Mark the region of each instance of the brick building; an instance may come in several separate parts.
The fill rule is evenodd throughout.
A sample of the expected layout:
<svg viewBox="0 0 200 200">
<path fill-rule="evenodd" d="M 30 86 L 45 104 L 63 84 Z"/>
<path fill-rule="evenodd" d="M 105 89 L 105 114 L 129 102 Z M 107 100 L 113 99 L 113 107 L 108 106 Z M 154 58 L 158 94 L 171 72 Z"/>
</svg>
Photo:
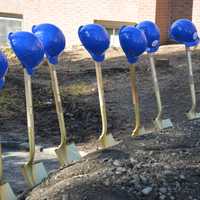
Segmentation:
<svg viewBox="0 0 200 200">
<path fill-rule="evenodd" d="M 166 43 L 168 40 L 168 29 L 170 24 L 175 20 L 179 18 L 187 18 L 192 19 L 200 32 L 200 0 L 80 0 L 78 1 L 70 0 L 0 0 L 0 43 L 5 42 L 6 34 L 8 32 L 22 29 L 30 31 L 33 24 L 37 24 L 47 22 L 53 23 L 59 26 L 66 35 L 68 47 L 71 46 L 80 44 L 77 35 L 77 31 L 79 26 L 84 24 L 96 22 L 105 25 L 111 35 L 112 43 L 118 46 L 117 34 L 119 27 L 124 24 L 130 24 L 137 23 L 143 20 L 151 20 L 157 23 L 161 30 L 161 37 L 162 43 Z"/>
</svg>

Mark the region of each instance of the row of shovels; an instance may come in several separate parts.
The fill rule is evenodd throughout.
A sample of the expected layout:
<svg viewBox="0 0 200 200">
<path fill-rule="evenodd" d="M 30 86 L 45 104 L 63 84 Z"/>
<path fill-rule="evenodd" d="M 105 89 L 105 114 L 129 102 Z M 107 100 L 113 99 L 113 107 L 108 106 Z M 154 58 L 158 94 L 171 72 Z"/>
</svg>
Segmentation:
<svg viewBox="0 0 200 200">
<path fill-rule="evenodd" d="M 74 143 L 68 144 L 62 105 L 56 71 L 56 64 L 58 64 L 58 58 L 65 47 L 65 39 L 64 35 L 60 29 L 54 25 L 50 24 L 41 24 L 32 28 L 33 33 L 27 32 L 22 32 L 10 33 L 8 37 L 12 48 L 24 68 L 24 75 L 26 100 L 27 120 L 29 144 L 29 161 L 22 167 L 22 171 L 25 178 L 31 188 L 43 181 L 49 175 L 41 162 L 34 162 L 35 154 L 35 139 L 34 122 L 32 98 L 31 77 L 42 60 L 45 54 L 47 59 L 50 73 L 52 86 L 55 102 L 61 136 L 61 144 L 54 150 L 62 167 L 72 162 L 79 160 L 81 157 Z M 159 49 L 160 43 L 160 32 L 158 26 L 152 22 L 148 21 L 144 21 L 136 26 L 122 26 L 119 32 L 119 38 L 121 46 L 127 58 L 130 68 L 130 77 L 135 116 L 135 127 L 131 136 L 136 136 L 145 131 L 140 122 L 140 115 L 139 100 L 136 83 L 136 64 L 140 56 L 146 51 L 149 57 L 158 109 L 158 114 L 154 122 L 155 129 L 160 130 L 173 127 L 171 120 L 162 118 L 162 106 L 160 93 L 155 66 L 154 57 L 154 53 Z M 109 48 L 110 42 L 109 34 L 104 27 L 98 24 L 89 24 L 79 28 L 78 33 L 80 40 L 95 62 L 96 73 L 98 90 L 102 123 L 102 132 L 98 140 L 104 149 L 120 143 L 113 138 L 112 134 L 108 134 L 107 124 L 106 107 L 105 103 L 101 63 L 105 60 L 105 51 Z M 189 70 L 189 76 L 192 100 L 192 107 L 187 115 L 190 120 L 200 118 L 200 116 L 196 111 L 196 100 L 193 75 L 192 69 L 191 52 L 190 47 L 197 46 L 199 40 L 196 28 L 190 20 L 184 19 L 180 19 L 173 23 L 170 29 L 170 37 L 176 41 L 185 45 L 188 58 Z M 8 183 L 4 182 L 3 178 L 2 155 L 0 150 L 0 200 L 10 200 L 17 199 Z M 6 66 L 1 74 L 1 67 L 3 70 L 2 58 L 0 61 L 0 87 L 4 85 L 7 69 Z"/>
</svg>

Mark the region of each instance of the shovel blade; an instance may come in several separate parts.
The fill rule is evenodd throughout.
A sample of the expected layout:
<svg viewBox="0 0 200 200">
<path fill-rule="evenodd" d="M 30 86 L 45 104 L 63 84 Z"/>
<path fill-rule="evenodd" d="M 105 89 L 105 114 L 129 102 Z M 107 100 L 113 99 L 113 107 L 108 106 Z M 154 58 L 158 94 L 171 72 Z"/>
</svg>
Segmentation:
<svg viewBox="0 0 200 200">
<path fill-rule="evenodd" d="M 132 134 L 133 137 L 147 134 L 152 133 L 152 131 L 150 130 L 146 130 L 143 126 L 136 132 L 133 131 Z"/>
<path fill-rule="evenodd" d="M 44 163 L 35 163 L 32 165 L 28 165 L 28 164 L 23 166 L 22 168 L 22 172 L 27 182 L 30 187 L 34 187 L 34 186 L 39 184 L 40 183 L 46 178 L 48 177 L 48 174 L 43 164 Z"/>
<path fill-rule="evenodd" d="M 14 193 L 12 189 L 8 183 L 4 183 L 6 184 L 0 185 L 0 200 L 17 200 L 17 198 Z"/>
<path fill-rule="evenodd" d="M 112 135 L 113 134 L 109 134 L 107 135 L 106 135 L 101 138 L 100 137 L 100 142 L 103 148 L 106 148 L 114 146 L 120 143 L 120 142 L 115 140 Z"/>
<path fill-rule="evenodd" d="M 75 144 L 73 143 L 67 145 L 63 145 L 56 149 L 55 151 L 61 165 L 62 166 L 67 165 L 73 162 L 78 161 L 81 159 L 81 156 Z"/>
<path fill-rule="evenodd" d="M 156 128 L 160 130 L 169 128 L 173 128 L 173 125 L 170 119 L 165 119 L 163 120 L 155 120 L 154 123 Z"/>
<path fill-rule="evenodd" d="M 193 112 L 189 112 L 186 114 L 188 119 L 191 120 L 199 119 L 200 117 L 200 113 Z"/>
</svg>

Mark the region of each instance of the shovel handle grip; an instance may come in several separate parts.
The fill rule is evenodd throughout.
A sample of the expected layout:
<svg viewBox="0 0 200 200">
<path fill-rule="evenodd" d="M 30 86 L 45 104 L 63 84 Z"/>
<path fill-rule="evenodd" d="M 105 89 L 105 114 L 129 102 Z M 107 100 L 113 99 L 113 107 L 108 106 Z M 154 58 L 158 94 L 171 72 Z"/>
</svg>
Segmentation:
<svg viewBox="0 0 200 200">
<path fill-rule="evenodd" d="M 59 89 L 59 86 L 57 77 L 57 73 L 54 65 L 53 65 L 48 62 L 49 69 L 51 78 L 52 89 L 53 91 L 54 97 L 56 108 L 58 119 L 59 125 L 61 136 L 61 143 L 60 145 L 66 144 L 67 138 L 66 134 L 67 134 L 66 130 L 64 117 L 62 104 L 61 97 Z"/>
<path fill-rule="evenodd" d="M 156 120 L 160 120 L 162 116 L 162 104 L 161 99 L 159 86 L 157 76 L 155 65 L 154 54 L 152 53 L 147 54 L 149 55 L 149 57 L 151 69 L 153 81 L 155 94 L 156 96 L 156 100 L 157 104 L 158 112 L 156 119 Z"/>
<path fill-rule="evenodd" d="M 192 102 L 192 107 L 190 111 L 191 112 L 195 112 L 196 110 L 196 96 L 195 87 L 193 73 L 192 60 L 191 53 L 191 49 L 188 47 L 186 47 L 186 52 L 188 60 L 189 74 L 189 81 L 191 94 Z"/>
<path fill-rule="evenodd" d="M 0 143 L 0 185 L 2 183 L 3 175 L 3 168 L 2 155 L 2 151 L 1 147 L 2 148 Z"/>
<path fill-rule="evenodd" d="M 101 63 L 97 62 L 95 62 L 96 75 L 97 81 L 98 93 L 99 97 L 100 107 L 102 123 L 102 132 L 99 139 L 100 139 L 106 136 L 107 134 L 107 120 L 106 107 L 104 95 L 104 90 L 102 74 Z"/>
<path fill-rule="evenodd" d="M 33 110 L 32 95 L 31 78 L 31 77 L 27 72 L 25 68 L 24 70 L 24 74 L 25 90 L 26 102 L 27 120 L 28 131 L 29 145 L 29 159 L 28 163 L 33 164 L 34 160 L 35 152 L 35 139 L 34 122 Z"/>
<path fill-rule="evenodd" d="M 131 89 L 132 93 L 132 97 L 134 106 L 135 118 L 135 127 L 132 134 L 133 136 L 137 136 L 139 133 L 140 128 L 141 124 L 140 113 L 139 103 L 139 99 L 138 92 L 136 84 L 136 71 L 134 63 L 133 65 L 132 63 L 129 67 L 130 75 Z"/>
</svg>

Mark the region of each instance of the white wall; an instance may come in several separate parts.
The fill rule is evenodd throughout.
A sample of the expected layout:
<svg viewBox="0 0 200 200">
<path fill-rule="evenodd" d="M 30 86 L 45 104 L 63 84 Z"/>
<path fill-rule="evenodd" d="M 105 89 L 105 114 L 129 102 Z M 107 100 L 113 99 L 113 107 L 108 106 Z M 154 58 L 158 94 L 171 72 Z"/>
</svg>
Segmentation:
<svg viewBox="0 0 200 200">
<path fill-rule="evenodd" d="M 79 40 L 77 34 L 78 27 L 85 24 L 92 23 L 94 19 L 108 20 L 121 21 L 128 21 L 132 22 L 138 20 L 138 2 L 143 0 L 77 0 L 79 1 L 71 0 L 24 0 L 24 28 L 27 30 L 31 30 L 32 25 L 46 22 L 53 23 L 60 27 L 64 32 L 67 39 L 67 44 L 68 46 L 76 44 L 79 44 Z"/>
<path fill-rule="evenodd" d="M 25 0 L 0 0 L 0 12 L 8 13 L 21 14 L 22 14 L 23 10 L 23 1 Z"/>
</svg>

